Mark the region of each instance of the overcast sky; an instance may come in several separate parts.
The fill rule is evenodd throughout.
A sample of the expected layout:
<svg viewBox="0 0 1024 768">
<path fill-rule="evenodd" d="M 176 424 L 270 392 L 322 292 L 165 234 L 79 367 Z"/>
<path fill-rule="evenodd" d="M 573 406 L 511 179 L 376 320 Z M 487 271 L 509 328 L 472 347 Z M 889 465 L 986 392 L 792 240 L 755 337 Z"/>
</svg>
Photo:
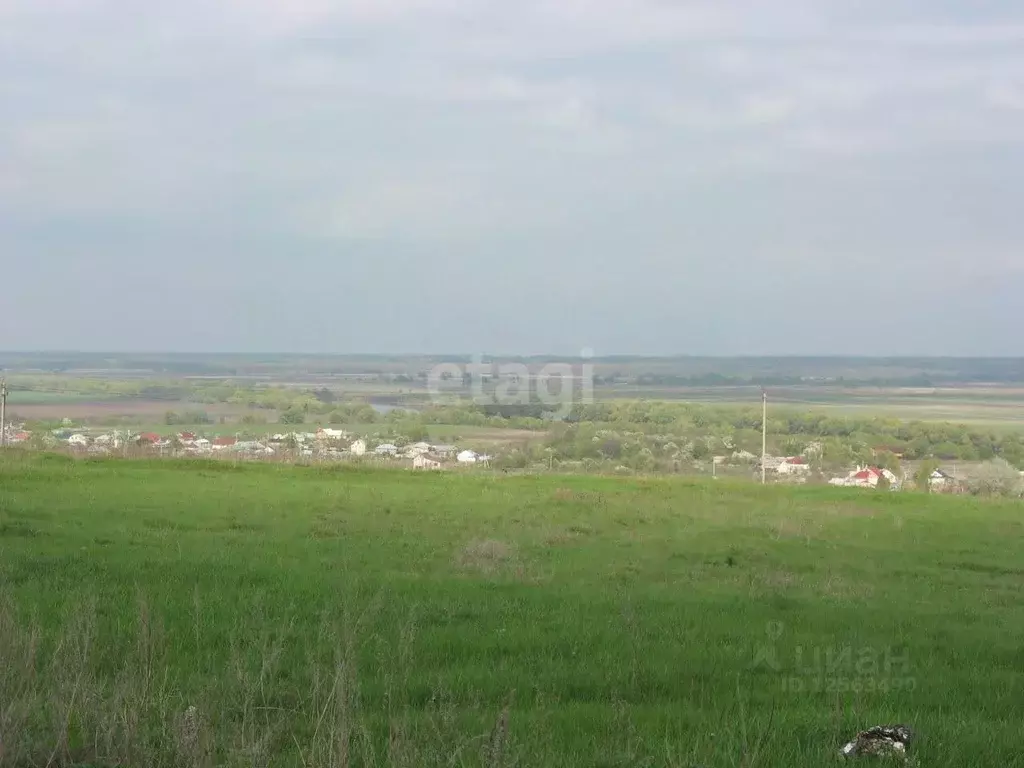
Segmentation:
<svg viewBox="0 0 1024 768">
<path fill-rule="evenodd" d="M 174 3 L 103 0 L 0 0 L 0 349 L 211 351 L 573 353 L 814 354 L 1024 354 L 1024 11 L 1019 0 L 297 0 L 179 0 Z"/>
</svg>

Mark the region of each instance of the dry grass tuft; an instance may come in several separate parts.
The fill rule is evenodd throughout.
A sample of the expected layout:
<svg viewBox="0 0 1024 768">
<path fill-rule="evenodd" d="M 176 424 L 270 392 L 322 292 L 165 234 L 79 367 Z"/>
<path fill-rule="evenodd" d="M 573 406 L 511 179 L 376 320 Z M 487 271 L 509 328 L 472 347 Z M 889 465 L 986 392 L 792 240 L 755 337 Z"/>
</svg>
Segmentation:
<svg viewBox="0 0 1024 768">
<path fill-rule="evenodd" d="M 460 568 L 487 574 L 492 574 L 504 569 L 518 564 L 518 558 L 516 548 L 508 543 L 497 540 L 489 539 L 470 541 L 458 554 L 457 561 Z"/>
<path fill-rule="evenodd" d="M 509 764 L 508 745 L 512 702 L 515 692 L 511 693 L 492 730 L 483 757 L 483 764 L 489 768 L 498 768 Z"/>
<path fill-rule="evenodd" d="M 20 616 L 13 602 L 0 594 L 0 740 L 0 768 L 144 766 L 148 768 L 199 768 L 284 765 L 299 768 L 347 768 L 351 766 L 417 767 L 424 765 L 463 765 L 467 746 L 484 744 L 483 766 L 510 766 L 510 705 L 505 705 L 493 730 L 468 738 L 454 708 L 445 713 L 419 711 L 406 706 L 387 713 L 380 733 L 380 714 L 363 710 L 357 664 L 357 635 L 366 629 L 361 619 L 340 628 L 325 621 L 313 648 L 333 648 L 333 659 L 313 651 L 307 660 L 311 684 L 297 693 L 282 658 L 297 639 L 290 625 L 278 626 L 254 638 L 251 634 L 237 640 L 230 663 L 217 675 L 182 674 L 167 662 L 168 641 L 145 601 L 140 600 L 132 650 L 120 657 L 119 669 L 101 672 L 100 659 L 111 654 L 98 630 L 96 607 L 89 603 L 70 611 L 58 633 L 46 636 L 39 625 Z M 407 684 L 401 675 L 391 682 L 389 698 L 396 697 Z M 296 699 L 289 708 L 274 704 L 290 697 Z"/>
</svg>

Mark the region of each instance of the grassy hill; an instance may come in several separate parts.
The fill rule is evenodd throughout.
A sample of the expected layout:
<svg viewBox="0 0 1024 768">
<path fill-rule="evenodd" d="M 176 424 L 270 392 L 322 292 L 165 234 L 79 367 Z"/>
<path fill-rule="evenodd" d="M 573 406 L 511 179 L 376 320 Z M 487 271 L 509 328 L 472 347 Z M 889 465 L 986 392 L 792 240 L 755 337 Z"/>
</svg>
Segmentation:
<svg viewBox="0 0 1024 768">
<path fill-rule="evenodd" d="M 926 767 L 1019 765 L 1019 691 L 1024 683 L 1022 505 L 928 496 L 660 479 L 521 477 L 212 463 L 87 461 L 9 452 L 0 458 L 0 765 L 246 765 L 795 766 L 832 764 L 843 740 L 861 728 L 884 722 L 910 722 L 924 734 L 914 750 Z"/>
</svg>

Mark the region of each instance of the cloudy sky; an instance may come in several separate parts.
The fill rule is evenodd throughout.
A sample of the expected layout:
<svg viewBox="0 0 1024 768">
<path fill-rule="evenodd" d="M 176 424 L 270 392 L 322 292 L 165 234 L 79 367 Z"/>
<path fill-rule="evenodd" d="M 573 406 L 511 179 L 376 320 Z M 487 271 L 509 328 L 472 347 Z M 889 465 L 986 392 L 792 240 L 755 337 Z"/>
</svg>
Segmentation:
<svg viewBox="0 0 1024 768">
<path fill-rule="evenodd" d="M 1024 7 L 1016 0 L 203 0 L 0 0 L 0 349 L 225 351 L 545 353 L 842 354 L 1024 354 Z"/>
</svg>

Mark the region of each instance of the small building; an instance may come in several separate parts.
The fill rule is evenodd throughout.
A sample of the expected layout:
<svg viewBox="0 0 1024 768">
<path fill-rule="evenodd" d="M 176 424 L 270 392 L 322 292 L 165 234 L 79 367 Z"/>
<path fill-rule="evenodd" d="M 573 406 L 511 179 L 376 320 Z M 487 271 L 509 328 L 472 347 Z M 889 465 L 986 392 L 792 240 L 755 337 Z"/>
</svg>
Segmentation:
<svg viewBox="0 0 1024 768">
<path fill-rule="evenodd" d="M 218 451 L 230 448 L 236 445 L 238 441 L 236 437 L 216 437 L 212 442 L 211 446 L 213 450 Z"/>
<path fill-rule="evenodd" d="M 858 467 L 843 478 L 834 478 L 829 481 L 831 485 L 847 487 L 877 488 L 884 477 L 891 488 L 896 488 L 899 479 L 888 469 L 873 467 Z"/>
<path fill-rule="evenodd" d="M 254 455 L 274 455 L 274 449 L 257 441 L 243 441 L 234 443 L 232 450 L 239 453 Z"/>
<path fill-rule="evenodd" d="M 374 453 L 379 456 L 394 457 L 398 452 L 398 447 L 390 443 L 385 443 L 378 446 L 374 449 Z"/>
<path fill-rule="evenodd" d="M 792 476 L 803 476 L 811 473 L 811 467 L 806 458 L 801 456 L 797 457 L 788 457 L 778 464 L 776 471 L 779 475 Z"/>
<path fill-rule="evenodd" d="M 89 444 L 89 439 L 83 434 L 77 433 L 70 436 L 67 441 L 70 446 L 77 447 L 87 447 Z"/>
<path fill-rule="evenodd" d="M 471 450 L 464 450 L 457 455 L 456 460 L 461 463 L 476 463 L 479 457 L 477 453 Z"/>
<path fill-rule="evenodd" d="M 949 492 L 956 492 L 962 489 L 961 483 L 951 474 L 941 469 L 935 469 L 928 478 L 929 491 L 942 493 Z"/>
<path fill-rule="evenodd" d="M 441 462 L 430 458 L 425 455 L 418 455 L 413 460 L 413 469 L 433 470 L 440 469 L 442 466 Z"/>
<path fill-rule="evenodd" d="M 338 440 L 346 439 L 349 435 L 344 431 L 342 430 L 320 427 L 315 435 L 315 439 L 319 441 Z"/>
</svg>

